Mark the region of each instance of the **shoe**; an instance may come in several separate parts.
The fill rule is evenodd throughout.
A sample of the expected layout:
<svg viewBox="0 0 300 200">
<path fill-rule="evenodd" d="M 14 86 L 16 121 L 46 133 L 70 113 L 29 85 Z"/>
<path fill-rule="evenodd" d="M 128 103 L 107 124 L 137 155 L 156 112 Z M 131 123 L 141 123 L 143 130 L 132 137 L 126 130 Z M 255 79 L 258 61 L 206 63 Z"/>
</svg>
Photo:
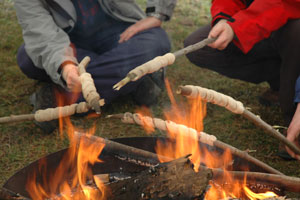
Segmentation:
<svg viewBox="0 0 300 200">
<path fill-rule="evenodd" d="M 291 161 L 296 160 L 295 158 L 291 157 L 287 151 L 286 152 L 285 145 L 283 143 L 279 143 L 278 150 L 278 151 L 275 155 L 287 161 Z M 288 130 L 284 129 L 281 134 L 284 135 L 285 138 L 287 135 L 287 131 Z"/>
<path fill-rule="evenodd" d="M 281 158 L 287 161 L 291 161 L 296 160 L 296 159 L 290 156 L 287 151 L 283 150 L 281 150 L 277 152 L 276 155 Z"/>
<path fill-rule="evenodd" d="M 133 94 L 133 98 L 134 100 L 138 105 L 143 106 L 149 107 L 154 105 L 157 104 L 159 95 L 161 94 L 162 90 L 151 78 L 150 76 L 145 76 L 138 86 L 134 93 Z"/>
<path fill-rule="evenodd" d="M 33 107 L 34 107 L 33 112 L 34 113 L 38 110 L 43 109 L 52 108 L 56 107 L 55 97 L 53 84 L 51 84 L 47 83 L 47 84 L 43 86 L 37 91 L 30 96 L 30 102 Z M 58 126 L 58 120 L 52 120 L 50 121 L 41 122 L 35 121 L 33 122 L 45 133 L 49 134 L 53 132 Z"/>
<path fill-rule="evenodd" d="M 273 89 L 269 89 L 263 93 L 259 98 L 260 105 L 261 104 L 265 106 L 270 106 L 277 105 L 275 106 L 279 105 L 279 92 L 277 91 L 271 90 Z"/>
</svg>

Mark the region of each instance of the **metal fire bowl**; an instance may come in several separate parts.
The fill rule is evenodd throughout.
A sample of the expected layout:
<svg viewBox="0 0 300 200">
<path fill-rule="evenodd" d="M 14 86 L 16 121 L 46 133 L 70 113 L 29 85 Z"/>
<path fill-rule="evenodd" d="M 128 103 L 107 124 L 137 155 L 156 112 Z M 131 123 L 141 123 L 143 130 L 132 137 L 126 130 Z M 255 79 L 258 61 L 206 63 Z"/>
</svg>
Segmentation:
<svg viewBox="0 0 300 200">
<path fill-rule="evenodd" d="M 29 194 L 27 192 L 25 188 L 26 182 L 28 177 L 31 176 L 32 172 L 38 168 L 38 164 L 41 159 L 46 159 L 47 163 L 47 168 L 49 172 L 47 175 L 54 174 L 50 171 L 54 171 L 57 167 L 63 155 L 68 149 L 65 149 L 51 154 L 45 157 L 33 162 L 16 173 L 11 177 L 7 181 L 3 186 L 3 189 L 9 191 L 13 194 L 17 194 L 29 198 Z M 148 168 L 135 163 L 131 163 L 115 157 L 112 153 L 108 152 L 104 147 L 104 149 L 99 157 L 103 162 L 95 164 L 92 168 L 94 174 L 119 173 L 128 174 L 137 173 Z M 121 138 L 111 139 L 116 142 L 117 142 L 138 148 L 152 152 L 156 152 L 154 149 L 158 140 L 165 143 L 172 143 L 172 141 L 168 139 L 159 137 L 131 137 L 129 138 Z M 233 156 L 234 161 L 233 166 L 233 171 L 242 171 L 247 169 L 254 172 L 266 172 L 255 164 L 245 160 L 239 157 Z M 212 153 L 218 155 L 222 154 L 223 150 L 218 148 L 209 146 L 200 142 L 199 141 L 200 149 L 204 148 L 208 149 Z M 253 187 L 257 187 L 257 185 L 263 185 L 272 190 L 275 186 L 257 183 L 256 183 Z M 41 174 L 37 174 L 37 180 L 41 180 Z"/>
</svg>

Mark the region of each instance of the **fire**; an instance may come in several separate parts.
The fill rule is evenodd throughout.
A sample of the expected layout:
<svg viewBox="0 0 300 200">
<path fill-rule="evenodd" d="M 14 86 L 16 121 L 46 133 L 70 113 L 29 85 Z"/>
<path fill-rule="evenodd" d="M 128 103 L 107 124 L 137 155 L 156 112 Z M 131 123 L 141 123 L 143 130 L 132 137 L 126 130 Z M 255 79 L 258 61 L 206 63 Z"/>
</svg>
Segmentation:
<svg viewBox="0 0 300 200">
<path fill-rule="evenodd" d="M 245 185 L 244 190 L 246 194 L 247 194 L 248 198 L 252 200 L 261 199 L 265 199 L 273 197 L 277 197 L 277 195 L 275 193 L 271 192 L 261 193 L 257 193 L 257 194 L 253 192 L 247 187 Z"/>
<path fill-rule="evenodd" d="M 106 188 L 102 182 L 94 179 L 90 166 L 95 164 L 97 162 L 102 162 L 98 158 L 105 144 L 94 142 L 88 139 L 95 131 L 95 127 L 80 135 L 84 135 L 82 137 L 78 137 L 75 133 L 76 129 L 72 124 L 70 118 L 60 118 L 60 129 L 62 132 L 62 123 L 67 124 L 67 132 L 70 142 L 70 147 L 66 153 L 63 156 L 58 166 L 55 170 L 46 168 L 46 161 L 42 159 L 39 164 L 39 169 L 36 171 L 28 178 L 26 188 L 32 200 L 49 199 L 74 200 L 84 200 L 105 199 Z M 37 173 L 38 173 L 43 177 L 37 180 Z M 90 184 L 94 182 L 97 184 Z"/>
<path fill-rule="evenodd" d="M 200 148 L 198 138 L 199 134 L 203 131 L 203 120 L 206 115 L 206 103 L 199 98 L 197 99 L 188 99 L 188 102 L 180 101 L 181 103 L 177 102 L 172 92 L 169 82 L 166 80 L 166 87 L 172 106 L 169 110 L 164 112 L 165 118 L 173 122 L 195 129 L 199 133 L 187 136 L 183 128 L 173 132 L 168 128 L 168 136 L 174 143 L 167 145 L 161 142 L 157 142 L 156 150 L 157 154 L 162 155 L 165 157 L 177 158 L 191 154 L 190 159 L 193 162 L 195 171 L 197 171 L 200 164 L 204 164 L 210 168 L 219 168 L 224 170 L 224 176 L 221 182 L 227 183 L 228 187 L 218 185 L 212 182 L 208 191 L 205 196 L 205 200 L 228 199 L 233 198 L 252 199 L 250 200 L 259 199 L 263 199 L 276 196 L 276 194 L 269 192 L 262 194 L 257 194 L 251 191 L 246 185 L 246 176 L 243 184 L 235 180 L 228 172 L 228 170 L 232 170 L 233 159 L 229 150 L 220 155 L 220 154 L 211 152 L 204 148 Z M 144 108 L 136 112 L 143 115 L 151 116 L 150 112 Z M 147 132 L 153 132 L 152 127 L 147 127 L 147 123 L 144 123 L 145 127 L 144 127 Z M 160 162 L 166 162 L 166 160 L 162 160 L 159 156 Z"/>
</svg>

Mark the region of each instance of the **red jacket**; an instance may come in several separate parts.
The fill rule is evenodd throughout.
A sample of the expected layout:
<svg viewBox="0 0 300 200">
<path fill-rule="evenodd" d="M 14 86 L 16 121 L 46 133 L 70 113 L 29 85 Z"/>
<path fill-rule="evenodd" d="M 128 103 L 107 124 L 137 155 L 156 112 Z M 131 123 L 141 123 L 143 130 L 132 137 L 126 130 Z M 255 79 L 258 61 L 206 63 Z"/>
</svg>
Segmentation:
<svg viewBox="0 0 300 200">
<path fill-rule="evenodd" d="M 278 29 L 286 23 L 290 19 L 295 19 L 300 18 L 300 0 L 213 0 L 212 3 L 211 12 L 213 19 L 213 25 L 217 19 L 223 18 L 228 20 L 228 23 L 232 28 L 237 38 L 233 41 L 245 54 L 258 42 L 265 38 L 268 38 L 272 32 Z"/>
</svg>

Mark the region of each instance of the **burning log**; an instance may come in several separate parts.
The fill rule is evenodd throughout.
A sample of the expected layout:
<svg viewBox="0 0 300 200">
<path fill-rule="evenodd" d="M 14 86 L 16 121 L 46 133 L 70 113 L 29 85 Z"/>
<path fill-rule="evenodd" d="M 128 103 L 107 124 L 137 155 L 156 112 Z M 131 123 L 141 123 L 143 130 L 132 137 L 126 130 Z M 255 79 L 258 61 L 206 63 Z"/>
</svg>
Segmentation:
<svg viewBox="0 0 300 200">
<path fill-rule="evenodd" d="M 259 117 L 255 115 L 251 112 L 248 110 L 244 108 L 243 104 L 239 101 L 234 100 L 232 97 L 216 92 L 216 91 L 196 86 L 186 85 L 188 86 L 180 86 L 178 89 L 177 93 L 185 96 L 189 98 L 195 98 L 200 97 L 204 100 L 220 106 L 224 107 L 230 111 L 237 114 L 240 114 L 246 118 L 251 121 L 257 126 L 261 128 L 274 137 L 278 139 L 282 142 L 288 147 L 295 153 L 299 155 L 300 155 L 300 149 L 293 143 L 286 139 L 281 133 L 276 130 L 270 125 L 268 124 Z"/>
<path fill-rule="evenodd" d="M 158 199 L 162 198 L 175 199 L 192 199 L 196 197 L 200 197 L 204 192 L 208 185 L 209 180 L 213 177 L 210 169 L 201 170 L 200 172 L 195 172 L 192 164 L 187 157 L 183 157 L 172 161 L 167 163 L 160 164 L 147 170 L 143 171 L 137 175 L 132 176 L 131 178 L 125 179 L 121 181 L 114 182 L 107 185 L 110 189 L 110 195 L 107 199 Z"/>
<path fill-rule="evenodd" d="M 160 163 L 157 159 L 158 155 L 151 152 L 129 146 L 105 139 L 100 137 L 94 136 L 87 136 L 76 132 L 78 138 L 79 137 L 88 141 L 94 142 L 105 143 L 108 153 L 109 152 L 119 156 L 127 156 L 129 160 L 134 160 L 140 164 L 142 162 L 146 162 L 150 164 L 147 166 L 153 167 Z M 243 182 L 246 176 L 248 181 L 249 180 L 254 182 L 258 181 L 265 182 L 276 183 L 279 187 L 287 190 L 293 192 L 300 192 L 300 178 L 286 176 L 274 169 L 267 165 L 263 163 L 267 168 L 263 168 L 269 171 L 272 169 L 271 173 L 275 171 L 278 173 L 272 174 L 254 172 L 230 171 L 226 171 L 226 173 L 230 173 L 234 179 L 239 180 Z M 213 174 L 213 179 L 217 180 L 224 176 L 224 171 L 220 169 L 211 169 Z M 207 170 L 208 168 L 204 166 L 200 165 L 198 170 Z M 249 156 L 252 159 L 247 159 L 252 162 L 256 160 L 256 159 Z M 161 156 L 165 159 L 171 160 L 172 159 L 167 157 Z M 258 161 L 261 163 L 261 161 L 257 160 Z"/>
<path fill-rule="evenodd" d="M 215 181 L 221 180 L 220 183 L 224 182 L 223 177 L 230 173 L 230 175 L 240 182 L 244 182 L 246 178 L 250 185 L 258 183 L 261 184 L 267 184 L 276 185 L 280 188 L 293 192 L 299 192 L 300 178 L 289 177 L 281 175 L 268 174 L 264 173 L 251 172 L 231 171 L 224 171 L 220 169 L 209 169 L 212 173 L 212 180 Z M 140 160 L 144 156 L 143 161 L 147 160 L 148 158 L 152 161 L 150 169 L 146 170 L 147 171 L 141 173 L 136 171 L 134 177 L 131 172 L 128 178 L 128 173 L 127 175 L 120 172 L 111 172 L 118 174 L 123 175 L 123 179 L 120 175 L 121 179 L 114 179 L 119 182 L 124 181 L 123 187 L 122 187 L 116 183 L 118 185 L 114 186 L 120 188 L 126 191 L 130 191 L 128 187 L 129 183 L 124 180 L 130 179 L 134 182 L 130 182 L 141 186 L 141 183 L 136 184 L 137 182 L 133 181 L 143 173 L 150 176 L 151 174 L 148 170 L 152 170 L 153 177 L 155 174 L 152 169 L 157 167 L 159 161 L 155 162 L 157 155 L 153 153 L 146 151 L 142 150 L 144 152 L 137 154 Z M 103 146 L 102 143 L 105 140 L 98 140 L 99 138 L 95 136 L 91 137 L 88 135 L 79 134 L 77 137 L 79 137 L 85 141 L 87 145 L 91 142 L 93 144 L 100 142 L 99 146 Z M 122 148 L 121 149 L 111 144 L 107 143 L 104 147 L 110 147 L 109 151 L 114 151 L 112 152 L 105 152 L 114 155 L 120 156 L 120 152 Z M 97 193 L 101 194 L 101 192 L 92 182 L 87 182 L 88 185 L 84 186 L 82 190 L 88 189 Z M 125 155 L 129 152 L 133 152 L 133 155 L 129 155 L 131 158 L 136 156 L 135 152 L 139 152 L 140 150 L 132 147 L 134 151 L 129 151 L 126 153 L 122 153 L 121 156 Z M 149 184 L 159 191 L 156 185 L 156 179 L 153 178 L 152 186 L 149 181 Z M 204 166 L 200 166 L 199 171 L 205 171 L 208 169 Z M 71 191 L 75 194 L 85 192 L 80 190 L 78 191 Z M 107 175 L 102 175 L 102 179 L 103 177 L 107 182 Z M 152 187 L 146 187 L 147 185 L 142 185 L 150 190 L 149 191 L 155 191 L 150 189 Z M 113 183 L 108 183 L 104 186 L 112 187 L 109 185 Z M 158 166 L 164 166 L 168 163 L 164 163 Z M 57 197 L 52 199 L 59 199 L 59 193 Z M 161 179 L 163 183 L 168 183 L 163 181 L 165 179 Z M 177 186 L 177 181 L 173 181 L 173 185 L 175 182 Z M 190 178 L 187 182 L 192 182 Z M 120 195 L 126 195 L 121 193 L 119 189 Z M 134 164 L 140 165 L 140 163 L 136 163 Z M 179 176 L 182 174 L 178 172 Z M 170 170 L 173 170 L 171 166 Z M 96 178 L 94 178 L 94 179 L 96 183 Z M 132 187 L 138 187 L 137 185 Z M 137 198 L 141 200 L 141 197 Z M 160 193 L 154 193 L 157 194 L 162 194 Z M 21 199 L 26 199 L 24 198 L 18 198 Z M 116 150 L 118 152 L 113 152 Z M 138 191 L 137 189 L 133 191 Z M 164 172 L 162 169 L 162 173 Z M 114 194 L 113 192 L 110 194 Z"/>
<path fill-rule="evenodd" d="M 282 173 L 266 164 L 259 160 L 249 155 L 247 152 L 243 151 L 217 140 L 215 136 L 209 135 L 203 132 L 198 132 L 194 129 L 185 126 L 181 124 L 177 124 L 173 122 L 169 121 L 165 121 L 161 119 L 148 117 L 149 116 L 144 116 L 137 114 L 126 113 L 124 114 L 111 115 L 107 117 L 121 118 L 123 123 L 133 123 L 147 127 L 156 128 L 165 131 L 170 131 L 174 134 L 185 133 L 187 137 L 191 137 L 196 139 L 206 144 L 220 148 L 224 150 L 230 150 L 231 153 L 240 157 L 259 166 L 268 172 L 276 174 L 282 175 Z"/>
<path fill-rule="evenodd" d="M 118 90 L 119 90 L 130 81 L 135 81 L 139 79 L 143 76 L 150 73 L 157 71 L 162 68 L 172 64 L 175 62 L 175 59 L 181 56 L 197 50 L 215 41 L 217 39 L 215 38 L 207 38 L 197 43 L 184 48 L 177 51 L 173 53 L 168 53 L 162 56 L 159 56 L 137 67 L 129 72 L 125 78 L 113 86 L 113 89 Z"/>
<path fill-rule="evenodd" d="M 193 164 L 189 161 L 188 156 L 186 156 L 167 163 L 158 164 L 128 178 L 109 183 L 107 180 L 107 175 L 94 175 L 95 185 L 93 183 L 86 186 L 95 194 L 98 193 L 102 193 L 96 188 L 98 178 L 100 177 L 105 179 L 105 185 L 107 189 L 105 193 L 105 199 L 159 199 L 163 198 L 174 199 L 192 199 L 196 197 L 200 197 L 206 190 L 209 183 L 212 177 L 212 173 L 210 169 L 203 169 L 196 173 L 193 168 Z M 20 196 L 15 198 L 11 193 L 7 193 L 1 196 L 5 199 L 17 199 L 28 200 L 27 198 Z M 57 200 L 62 198 L 63 194 L 59 194 L 47 199 L 49 200 Z M 84 191 L 80 190 L 72 191 L 72 196 L 78 196 Z"/>
</svg>

